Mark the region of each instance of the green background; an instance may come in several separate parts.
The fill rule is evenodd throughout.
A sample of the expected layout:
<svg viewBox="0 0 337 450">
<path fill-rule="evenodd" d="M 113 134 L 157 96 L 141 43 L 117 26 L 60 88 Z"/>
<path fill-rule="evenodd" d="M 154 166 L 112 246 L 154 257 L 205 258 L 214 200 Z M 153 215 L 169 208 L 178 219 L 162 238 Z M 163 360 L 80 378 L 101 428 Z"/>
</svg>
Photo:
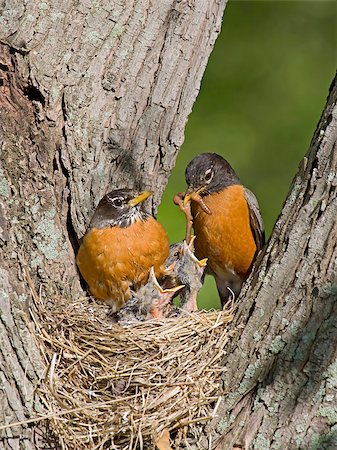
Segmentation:
<svg viewBox="0 0 337 450">
<path fill-rule="evenodd" d="M 187 164 L 195 155 L 207 151 L 219 153 L 229 161 L 240 177 L 242 182 L 256 194 L 266 226 L 266 237 L 268 238 L 285 200 L 291 181 L 295 174 L 299 163 L 306 152 L 324 106 L 330 84 L 336 69 L 336 3 L 332 1 L 228 1 L 222 27 L 204 75 L 200 92 L 189 119 L 185 132 L 185 142 L 180 151 L 159 209 L 158 220 L 166 227 L 171 243 L 183 239 L 185 230 L 185 218 L 172 203 L 173 194 L 185 190 L 184 170 Z M 213 279 L 208 276 L 198 299 L 199 308 L 220 307 L 218 297 Z"/>
</svg>

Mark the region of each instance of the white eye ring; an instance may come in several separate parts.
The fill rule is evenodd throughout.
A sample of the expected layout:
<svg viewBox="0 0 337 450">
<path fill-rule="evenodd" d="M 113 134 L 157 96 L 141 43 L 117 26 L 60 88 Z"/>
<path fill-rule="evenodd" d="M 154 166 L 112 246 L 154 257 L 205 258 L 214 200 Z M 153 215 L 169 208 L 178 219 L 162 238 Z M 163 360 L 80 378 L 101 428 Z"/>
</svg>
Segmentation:
<svg viewBox="0 0 337 450">
<path fill-rule="evenodd" d="M 112 203 L 115 207 L 120 208 L 123 206 L 123 198 L 121 197 L 117 197 L 113 199 Z"/>
<path fill-rule="evenodd" d="M 209 183 L 212 179 L 214 175 L 214 173 L 212 169 L 207 169 L 205 173 L 204 178 L 205 182 Z"/>
</svg>

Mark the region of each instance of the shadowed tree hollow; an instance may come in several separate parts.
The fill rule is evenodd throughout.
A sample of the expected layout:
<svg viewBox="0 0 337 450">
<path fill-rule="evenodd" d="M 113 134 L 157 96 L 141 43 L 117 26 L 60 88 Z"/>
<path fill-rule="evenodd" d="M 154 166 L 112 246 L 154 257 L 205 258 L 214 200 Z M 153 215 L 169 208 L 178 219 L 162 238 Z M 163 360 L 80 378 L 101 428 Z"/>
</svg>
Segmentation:
<svg viewBox="0 0 337 450">
<path fill-rule="evenodd" d="M 27 322 L 33 291 L 43 299 L 63 297 L 74 299 L 83 295 L 74 261 L 74 247 L 78 236 L 82 236 L 99 199 L 108 191 L 123 185 L 155 191 L 151 208 L 155 212 L 182 141 L 185 124 L 198 92 L 202 75 L 220 28 L 225 1 L 198 2 L 163 1 L 158 4 L 142 0 L 134 4 L 100 1 L 93 6 L 83 2 L 12 3 L 4 6 L 1 14 L 0 81 L 1 166 L 0 171 L 0 307 L 0 402 L 3 410 L 0 428 L 2 446 L 7 449 L 35 449 L 39 425 L 33 423 L 1 429 L 1 425 L 25 421 L 46 410 L 34 390 L 45 375 L 40 355 Z M 327 104 L 307 154 L 301 163 L 281 215 L 256 270 L 246 284 L 232 327 L 242 330 L 229 342 L 224 361 L 226 368 L 223 377 L 224 393 L 212 421 L 206 425 L 203 442 L 189 445 L 195 448 L 334 448 L 337 444 L 336 416 L 337 348 L 336 310 L 337 288 L 336 272 L 337 250 L 336 199 L 337 123 L 335 78 L 331 86 Z M 37 449 L 45 447 L 43 429 Z"/>
</svg>

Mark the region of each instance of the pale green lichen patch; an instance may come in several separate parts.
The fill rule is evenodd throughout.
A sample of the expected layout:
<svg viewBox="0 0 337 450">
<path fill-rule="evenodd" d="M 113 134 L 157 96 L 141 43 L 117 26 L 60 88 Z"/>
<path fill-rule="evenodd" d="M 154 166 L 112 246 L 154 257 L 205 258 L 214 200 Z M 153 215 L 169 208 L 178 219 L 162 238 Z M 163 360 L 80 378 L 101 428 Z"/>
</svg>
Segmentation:
<svg viewBox="0 0 337 450">
<path fill-rule="evenodd" d="M 296 432 L 299 433 L 305 433 L 308 427 L 309 419 L 308 415 L 306 413 L 300 420 L 299 418 L 295 427 Z"/>
<path fill-rule="evenodd" d="M 258 434 L 254 440 L 253 444 L 253 448 L 256 450 L 269 450 L 270 448 L 270 440 L 261 434 Z"/>
<path fill-rule="evenodd" d="M 270 349 L 271 353 L 276 354 L 280 352 L 283 349 L 286 344 L 282 339 L 282 337 L 280 336 L 276 336 L 270 344 L 269 347 L 269 351 Z"/>
<path fill-rule="evenodd" d="M 95 41 L 96 41 L 101 39 L 101 36 L 99 34 L 96 30 L 91 30 L 93 31 L 89 31 L 87 34 L 90 40 Z"/>
<path fill-rule="evenodd" d="M 310 450 L 320 450 L 320 433 L 316 432 L 313 432 L 311 436 L 311 441 L 308 448 Z"/>
<path fill-rule="evenodd" d="M 329 406 L 321 406 L 318 410 L 317 415 L 326 418 L 329 425 L 333 425 L 337 423 L 337 407 Z"/>
<path fill-rule="evenodd" d="M 42 258 L 39 255 L 32 253 L 32 258 L 30 262 L 30 265 L 32 269 L 36 269 L 37 267 L 41 267 L 43 264 Z"/>
<path fill-rule="evenodd" d="M 49 7 L 48 3 L 44 2 L 40 2 L 39 5 L 39 9 L 42 10 L 48 10 L 49 8 Z"/>
<path fill-rule="evenodd" d="M 54 12 L 51 14 L 51 18 L 53 22 L 63 20 L 63 19 L 65 15 L 63 12 L 59 11 L 55 12 Z"/>
<path fill-rule="evenodd" d="M 241 383 L 238 389 L 238 393 L 241 395 L 244 394 L 250 390 L 252 386 L 252 381 L 250 379 L 246 379 L 246 377 Z"/>
<path fill-rule="evenodd" d="M 244 394 L 246 392 L 252 387 L 252 383 L 257 379 L 258 375 L 258 373 L 257 373 L 260 369 L 261 365 L 261 361 L 257 360 L 256 362 L 248 365 L 245 372 L 244 377 L 238 389 L 238 393 L 240 394 Z"/>
<path fill-rule="evenodd" d="M 291 334 L 297 334 L 300 330 L 300 322 L 297 320 L 293 320 L 290 325 L 289 329 L 290 329 Z"/>
<path fill-rule="evenodd" d="M 279 403 L 280 402 L 285 398 L 284 383 L 283 383 L 279 381 L 275 387 L 275 391 L 276 393 L 275 398 L 275 402 Z"/>
<path fill-rule="evenodd" d="M 270 448 L 272 450 L 281 450 L 282 448 L 282 444 L 279 442 L 273 441 Z"/>
<path fill-rule="evenodd" d="M 220 434 L 224 434 L 229 425 L 228 421 L 225 419 L 221 419 L 218 424 L 217 428 L 217 432 Z"/>
<path fill-rule="evenodd" d="M 245 372 L 244 378 L 251 378 L 255 375 L 256 371 L 260 366 L 261 363 L 258 359 L 256 362 L 249 365 L 248 366 Z"/>
<path fill-rule="evenodd" d="M 66 63 L 68 63 L 73 55 L 72 52 L 68 51 L 69 52 L 65 52 L 63 56 L 63 61 Z"/>
<path fill-rule="evenodd" d="M 323 398 L 325 394 L 325 388 L 322 384 L 322 386 L 320 386 L 316 393 L 313 396 L 312 400 L 313 404 L 319 404 L 321 403 Z"/>
<path fill-rule="evenodd" d="M 24 303 L 27 301 L 27 295 L 25 294 L 20 294 L 18 297 L 19 302 Z"/>
<path fill-rule="evenodd" d="M 296 444 L 296 448 L 302 448 L 303 440 L 303 436 L 299 434 L 297 435 L 295 435 L 293 439 Z"/>
<path fill-rule="evenodd" d="M 328 381 L 329 385 L 333 386 L 337 386 L 337 361 L 336 361 L 329 365 L 326 372 L 327 372 Z"/>
<path fill-rule="evenodd" d="M 38 214 L 40 207 L 39 203 L 36 203 L 36 204 L 32 206 L 30 210 L 32 214 L 33 218 Z"/>
<path fill-rule="evenodd" d="M 10 186 L 6 178 L 2 169 L 0 169 L 0 195 L 6 198 L 9 198 L 10 194 Z"/>
<path fill-rule="evenodd" d="M 36 227 L 35 232 L 36 233 L 32 240 L 36 245 L 40 252 L 49 260 L 55 260 L 61 257 L 61 255 L 65 251 L 60 249 L 63 247 L 62 238 L 60 232 L 55 225 L 54 219 L 56 212 L 54 208 L 50 210 L 45 212 L 44 216 L 41 218 Z M 39 263 L 35 260 L 35 264 Z"/>
<path fill-rule="evenodd" d="M 56 212 L 55 208 L 51 208 L 51 209 L 46 211 L 45 214 L 46 217 L 52 219 L 56 216 Z"/>
<path fill-rule="evenodd" d="M 276 403 L 272 405 L 269 405 L 268 407 L 268 411 L 269 411 L 271 416 L 273 416 L 277 415 L 279 411 L 279 407 L 280 405 Z"/>
<path fill-rule="evenodd" d="M 50 91 L 50 98 L 52 102 L 56 102 L 59 98 L 60 99 L 62 91 L 57 87 L 53 86 L 51 90 Z M 65 56 L 64 55 L 64 60 L 65 60 Z M 67 63 L 68 61 L 64 61 Z"/>
<path fill-rule="evenodd" d="M 111 36 L 113 38 L 117 38 L 121 37 L 124 31 L 124 27 L 121 25 L 122 24 L 116 23 L 112 31 Z"/>
<path fill-rule="evenodd" d="M 234 414 L 230 414 L 229 418 L 227 419 L 224 418 L 220 420 L 219 424 L 218 422 L 217 430 L 220 434 L 224 434 L 228 428 L 235 420 L 237 416 Z"/>
</svg>

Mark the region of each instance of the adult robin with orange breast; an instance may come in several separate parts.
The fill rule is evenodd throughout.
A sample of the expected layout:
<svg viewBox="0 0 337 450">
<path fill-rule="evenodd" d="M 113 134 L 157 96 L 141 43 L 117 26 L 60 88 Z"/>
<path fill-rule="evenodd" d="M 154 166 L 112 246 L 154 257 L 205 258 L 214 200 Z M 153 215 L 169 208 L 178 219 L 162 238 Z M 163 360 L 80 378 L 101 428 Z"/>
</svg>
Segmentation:
<svg viewBox="0 0 337 450">
<path fill-rule="evenodd" d="M 147 282 L 150 269 L 153 265 L 155 277 L 159 278 L 165 273 L 164 264 L 169 252 L 169 242 L 165 231 L 161 224 L 150 214 L 145 211 L 143 203 L 152 193 L 148 191 L 140 192 L 130 189 L 119 189 L 105 195 L 99 203 L 87 231 L 82 240 L 76 259 L 77 265 L 93 296 L 110 304 L 114 312 L 118 311 L 131 296 L 131 291 L 135 291 Z"/>
<path fill-rule="evenodd" d="M 195 253 L 198 259 L 208 258 L 206 271 L 214 276 L 221 301 L 223 305 L 231 295 L 230 288 L 237 297 L 240 292 L 243 281 L 248 277 L 257 254 L 264 244 L 264 227 L 257 200 L 254 194 L 242 185 L 234 170 L 226 160 L 216 153 L 205 153 L 197 156 L 188 164 L 185 174 L 188 187 L 184 199 L 185 206 L 190 200 L 193 220 L 193 226 L 196 237 L 195 242 Z"/>
</svg>

